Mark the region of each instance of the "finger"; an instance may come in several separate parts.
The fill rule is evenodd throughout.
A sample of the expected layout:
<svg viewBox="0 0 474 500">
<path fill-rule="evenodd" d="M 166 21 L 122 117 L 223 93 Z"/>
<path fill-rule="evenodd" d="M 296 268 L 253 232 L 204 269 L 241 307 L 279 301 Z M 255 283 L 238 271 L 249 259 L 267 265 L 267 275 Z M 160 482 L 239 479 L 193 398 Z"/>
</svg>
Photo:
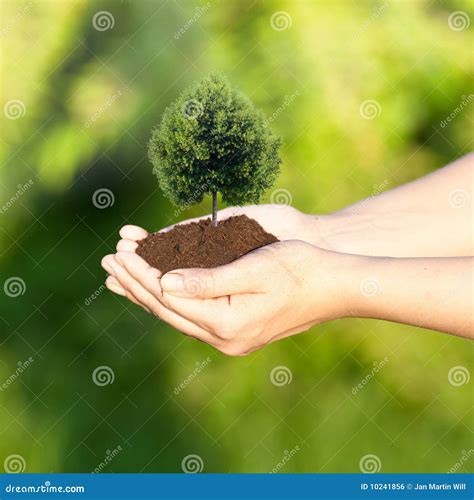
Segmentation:
<svg viewBox="0 0 474 500">
<path fill-rule="evenodd" d="M 113 277 L 115 281 L 125 292 L 125 296 L 131 301 L 144 309 L 148 312 L 151 313 L 150 309 L 134 295 L 133 291 L 127 288 L 117 277 L 117 268 L 118 264 L 116 263 L 114 258 L 114 254 L 111 254 L 104 257 L 101 263 L 103 268 Z"/>
<path fill-rule="evenodd" d="M 214 347 L 217 347 L 216 343 L 217 339 L 207 330 L 166 308 L 157 301 L 157 307 L 159 310 L 159 317 L 164 321 L 174 328 L 188 336 L 193 337 Z"/>
<path fill-rule="evenodd" d="M 117 294 L 122 296 L 126 296 L 126 292 L 121 286 L 118 282 L 115 277 L 111 276 L 108 276 L 105 283 L 106 287 L 113 292 Z"/>
<path fill-rule="evenodd" d="M 157 269 L 150 266 L 147 262 L 134 252 L 127 252 L 119 251 L 115 256 L 115 260 L 124 267 L 130 276 L 138 282 L 151 294 L 158 300 L 162 300 L 162 294 L 160 280 L 162 273 Z"/>
<path fill-rule="evenodd" d="M 236 310 L 231 308 L 228 297 L 221 297 L 210 299 L 196 299 L 186 298 L 164 293 L 164 300 L 167 308 L 185 319 L 214 334 L 218 333 L 219 325 L 227 325 L 233 322 Z"/>
<path fill-rule="evenodd" d="M 138 242 L 127 239 L 122 239 L 120 240 L 119 240 L 116 246 L 117 251 L 127 251 L 134 252 L 138 246 Z"/>
<path fill-rule="evenodd" d="M 264 262 L 257 250 L 240 258 L 229 264 L 210 269 L 195 268 L 174 270 L 167 273 L 160 279 L 162 291 L 182 297 L 204 299 L 244 293 L 258 293 L 264 291 L 265 281 L 261 279 Z"/>
<path fill-rule="evenodd" d="M 155 312 L 160 318 L 172 326 L 185 334 L 196 338 L 212 345 L 215 340 L 211 334 L 197 325 L 178 315 L 172 311 L 165 308 L 159 301 L 128 273 L 126 269 L 122 266 L 114 258 L 114 262 L 107 262 L 111 267 L 117 280 L 123 288 L 129 292 L 140 303 L 151 312 Z"/>
<path fill-rule="evenodd" d="M 151 311 L 155 301 L 154 297 L 145 289 L 141 285 L 140 283 L 133 279 L 121 265 L 116 261 L 114 256 L 106 256 L 106 265 L 111 268 L 111 273 L 116 279 L 122 288 L 131 293 L 136 299 L 139 302 Z"/>
<path fill-rule="evenodd" d="M 134 241 L 138 241 L 147 237 L 149 233 L 144 229 L 138 226 L 132 225 L 125 225 L 120 229 L 119 233 L 122 238 Z"/>
</svg>

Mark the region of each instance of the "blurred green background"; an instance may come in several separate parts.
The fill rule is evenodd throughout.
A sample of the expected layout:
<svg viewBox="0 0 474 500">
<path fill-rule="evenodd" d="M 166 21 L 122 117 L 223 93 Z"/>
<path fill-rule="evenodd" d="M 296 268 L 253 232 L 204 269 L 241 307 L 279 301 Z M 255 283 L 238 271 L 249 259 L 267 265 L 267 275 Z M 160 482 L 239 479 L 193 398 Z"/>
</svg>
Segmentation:
<svg viewBox="0 0 474 500">
<path fill-rule="evenodd" d="M 115 249 L 119 228 L 127 222 L 156 230 L 173 222 L 209 212 L 209 201 L 180 212 L 162 197 L 146 155 L 146 143 L 165 106 L 187 86 L 213 69 L 220 69 L 262 109 L 284 141 L 282 173 L 276 187 L 290 191 L 294 207 L 310 213 L 328 213 L 384 189 L 417 178 L 468 152 L 472 147 L 472 106 L 469 101 L 472 64 L 472 3 L 465 1 L 261 1 L 249 0 L 155 1 L 1 0 L 2 100 L 0 248 L 1 262 L 0 413 L 0 466 L 20 454 L 26 472 L 158 472 L 181 472 L 192 459 L 206 472 L 358 472 L 370 459 L 381 472 L 439 472 L 472 470 L 472 382 L 467 381 L 473 348 L 466 340 L 381 321 L 349 319 L 326 324 L 242 358 L 230 358 L 182 335 L 104 288 L 100 258 Z M 292 382 L 278 387 L 271 382 L 270 372 L 281 365 Z M 114 383 L 96 385 L 92 373 L 105 365 Z M 447 380 L 450 369 L 461 366 L 465 383 L 455 386 Z M 103 207 L 96 206 L 100 189 L 107 189 Z M 456 117 L 445 126 L 442 122 L 454 111 Z M 17 291 L 10 291 L 11 278 L 16 278 Z M 365 379 L 363 390 L 352 390 Z"/>
</svg>

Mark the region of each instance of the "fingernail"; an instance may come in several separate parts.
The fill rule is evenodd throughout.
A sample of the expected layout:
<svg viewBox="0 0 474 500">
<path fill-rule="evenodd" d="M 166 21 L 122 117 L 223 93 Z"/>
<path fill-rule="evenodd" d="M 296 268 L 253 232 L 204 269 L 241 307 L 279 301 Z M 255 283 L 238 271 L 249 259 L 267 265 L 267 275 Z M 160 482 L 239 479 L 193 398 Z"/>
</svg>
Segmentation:
<svg viewBox="0 0 474 500">
<path fill-rule="evenodd" d="M 164 292 L 181 292 L 184 288 L 184 283 L 183 276 L 180 274 L 171 272 L 164 275 L 161 279 L 161 286 Z"/>
</svg>

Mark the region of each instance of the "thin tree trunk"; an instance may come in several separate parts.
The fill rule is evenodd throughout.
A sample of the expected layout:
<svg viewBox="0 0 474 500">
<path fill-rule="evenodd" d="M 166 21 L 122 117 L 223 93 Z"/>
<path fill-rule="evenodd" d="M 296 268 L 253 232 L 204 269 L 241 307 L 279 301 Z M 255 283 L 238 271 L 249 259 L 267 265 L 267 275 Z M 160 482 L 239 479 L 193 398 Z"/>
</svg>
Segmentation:
<svg viewBox="0 0 474 500">
<path fill-rule="evenodd" d="M 213 192 L 212 195 L 212 226 L 217 227 L 217 192 Z"/>
</svg>

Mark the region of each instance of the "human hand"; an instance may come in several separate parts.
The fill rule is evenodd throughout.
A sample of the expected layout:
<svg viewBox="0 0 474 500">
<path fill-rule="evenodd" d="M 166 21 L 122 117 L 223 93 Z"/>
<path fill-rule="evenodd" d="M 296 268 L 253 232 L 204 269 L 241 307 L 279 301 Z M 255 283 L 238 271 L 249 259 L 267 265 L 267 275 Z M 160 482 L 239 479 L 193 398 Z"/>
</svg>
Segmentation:
<svg viewBox="0 0 474 500">
<path fill-rule="evenodd" d="M 126 296 L 184 333 L 207 343 L 229 355 L 244 355 L 272 342 L 305 330 L 318 323 L 345 316 L 343 290 L 339 283 L 338 254 L 320 249 L 302 241 L 284 241 L 260 248 L 227 265 L 211 269 L 186 269 L 171 271 L 162 277 L 159 271 L 152 268 L 132 250 L 133 240 L 131 244 L 120 243 L 120 247 L 130 247 L 103 259 L 103 267 L 111 274 L 106 285 L 112 290 Z M 121 231 L 122 236 L 137 236 L 137 229 L 129 226 Z"/>
<path fill-rule="evenodd" d="M 237 207 L 229 207 L 222 210 L 218 211 L 217 216 L 218 221 L 224 220 L 233 216 L 244 215 L 257 221 L 265 231 L 272 234 L 281 241 L 290 240 L 299 240 L 306 241 L 313 244 L 318 244 L 320 234 L 319 225 L 325 216 L 317 216 L 305 214 L 289 205 L 267 204 L 252 205 Z M 210 216 L 189 219 L 178 223 L 179 225 L 202 220 Z M 175 224 L 162 230 L 167 231 L 173 228 Z"/>
</svg>

